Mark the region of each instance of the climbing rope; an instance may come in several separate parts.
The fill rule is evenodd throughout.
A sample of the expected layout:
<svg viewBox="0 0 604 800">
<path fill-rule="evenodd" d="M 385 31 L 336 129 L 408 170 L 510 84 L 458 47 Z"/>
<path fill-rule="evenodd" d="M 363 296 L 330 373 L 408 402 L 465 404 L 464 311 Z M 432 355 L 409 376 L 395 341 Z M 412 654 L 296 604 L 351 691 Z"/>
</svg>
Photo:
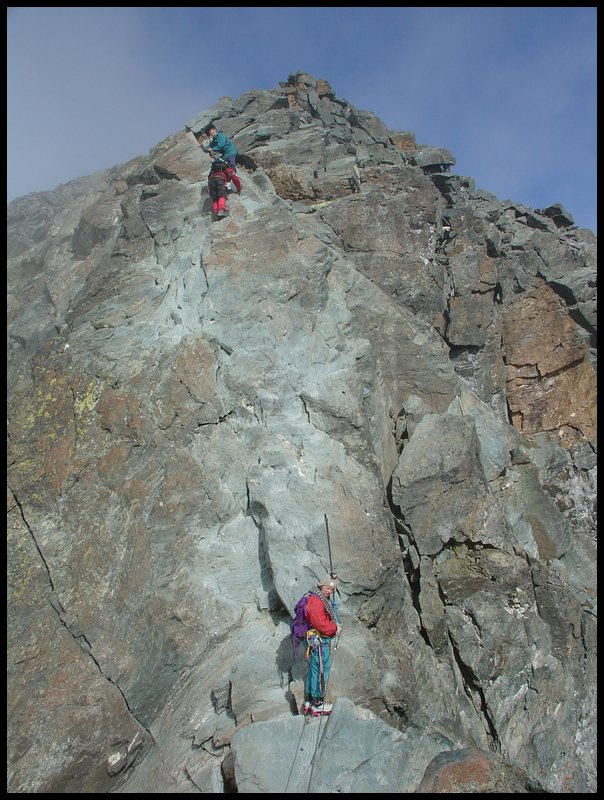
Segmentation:
<svg viewBox="0 0 604 800">
<path fill-rule="evenodd" d="M 298 754 L 301 750 L 300 746 L 305 729 L 306 725 L 306 720 L 304 720 L 299 739 L 298 740 L 294 757 L 285 787 L 284 792 L 287 793 L 294 768 L 297 758 Z"/>
<path fill-rule="evenodd" d="M 308 784 L 305 793 L 309 793 L 311 784 L 315 761 L 321 737 L 321 730 L 325 716 L 330 715 L 321 715 L 317 732 L 317 736 L 310 763 L 309 776 Z M 296 750 L 292 763 L 284 791 L 284 793 L 287 793 L 298 755 L 302 750 L 301 744 L 307 725 L 311 718 L 305 717 L 300 736 L 297 743 Z M 324 703 L 327 696 L 327 692 L 329 683 L 333 669 L 333 662 L 334 652 L 337 646 L 339 637 L 334 639 L 332 644 L 331 663 L 329 674 L 323 688 L 323 693 Z M 321 679 L 323 682 L 323 672 L 321 668 Z"/>
<path fill-rule="evenodd" d="M 321 729 L 324 717 L 323 714 L 319 719 L 319 724 L 316 742 L 310 764 L 309 777 L 306 793 L 309 793 L 311 784 L 315 761 L 321 737 Z M 333 650 L 331 656 L 331 666 L 327 681 L 324 688 L 324 693 L 323 697 L 327 699 L 327 691 L 329 682 L 333 668 Z M 325 727 L 327 727 L 330 715 L 329 714 Z M 337 643 L 335 640 L 333 649 L 335 650 Z"/>
</svg>

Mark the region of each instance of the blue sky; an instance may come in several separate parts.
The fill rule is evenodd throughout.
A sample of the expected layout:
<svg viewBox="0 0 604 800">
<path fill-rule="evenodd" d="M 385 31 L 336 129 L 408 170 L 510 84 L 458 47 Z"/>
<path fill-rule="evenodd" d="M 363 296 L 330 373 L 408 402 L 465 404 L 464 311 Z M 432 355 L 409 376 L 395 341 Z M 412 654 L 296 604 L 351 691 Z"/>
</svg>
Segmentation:
<svg viewBox="0 0 604 800">
<path fill-rule="evenodd" d="M 7 13 L 7 135 L 7 199 L 55 188 L 60 184 L 127 161 L 145 153 L 225 95 L 236 98 L 250 89 L 272 89 L 299 69 L 329 81 L 337 96 L 359 109 L 373 112 L 392 130 L 414 131 L 417 143 L 448 148 L 456 158 L 455 173 L 473 178 L 478 188 L 536 209 L 560 201 L 579 226 L 596 230 L 596 7 L 404 8 L 297 7 L 263 8 L 227 7 L 65 8 L 9 7 Z"/>
</svg>

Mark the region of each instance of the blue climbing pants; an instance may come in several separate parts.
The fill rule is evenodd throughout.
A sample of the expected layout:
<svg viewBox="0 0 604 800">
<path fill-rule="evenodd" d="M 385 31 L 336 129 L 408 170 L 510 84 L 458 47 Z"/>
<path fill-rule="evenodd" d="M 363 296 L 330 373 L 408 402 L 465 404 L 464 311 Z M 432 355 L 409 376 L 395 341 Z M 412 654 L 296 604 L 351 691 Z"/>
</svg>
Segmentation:
<svg viewBox="0 0 604 800">
<path fill-rule="evenodd" d="M 321 639 L 315 648 L 311 644 L 308 660 L 308 668 L 305 685 L 305 691 L 306 699 L 324 700 L 325 689 L 329 676 L 331 661 L 331 639 Z"/>
</svg>

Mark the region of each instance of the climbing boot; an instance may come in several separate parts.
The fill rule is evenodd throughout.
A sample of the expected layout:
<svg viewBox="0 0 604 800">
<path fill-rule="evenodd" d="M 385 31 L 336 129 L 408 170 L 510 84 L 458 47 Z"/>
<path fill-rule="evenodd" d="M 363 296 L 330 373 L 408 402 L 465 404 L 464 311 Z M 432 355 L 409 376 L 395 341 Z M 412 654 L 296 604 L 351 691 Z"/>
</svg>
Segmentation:
<svg viewBox="0 0 604 800">
<path fill-rule="evenodd" d="M 330 714 L 334 704 L 322 702 L 312 706 L 311 709 L 312 716 L 318 717 L 322 716 L 326 716 Z"/>
</svg>

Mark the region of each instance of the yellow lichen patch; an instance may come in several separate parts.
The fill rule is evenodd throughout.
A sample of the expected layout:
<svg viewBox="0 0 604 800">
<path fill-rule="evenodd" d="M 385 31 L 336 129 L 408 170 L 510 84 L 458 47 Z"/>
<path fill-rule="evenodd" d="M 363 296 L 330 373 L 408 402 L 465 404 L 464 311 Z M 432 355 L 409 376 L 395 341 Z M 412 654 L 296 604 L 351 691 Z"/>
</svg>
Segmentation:
<svg viewBox="0 0 604 800">
<path fill-rule="evenodd" d="M 77 418 L 79 419 L 94 409 L 102 393 L 102 384 L 98 381 L 94 379 L 88 383 L 83 392 L 77 395 L 74 402 L 74 411 Z"/>
<path fill-rule="evenodd" d="M 104 390 L 104 385 L 102 381 L 97 378 L 90 378 L 85 384 L 81 379 L 73 383 L 73 411 L 76 423 L 76 437 L 81 437 L 87 428 L 93 423 L 96 418 L 96 410 L 97 404 Z"/>
<path fill-rule="evenodd" d="M 23 611 L 23 604 L 31 606 L 35 590 L 35 586 L 41 574 L 39 557 L 36 557 L 31 538 L 19 513 L 15 511 L 7 517 L 7 577 L 8 607 L 14 609 L 18 608 Z"/>
<path fill-rule="evenodd" d="M 19 401 L 12 404 L 9 416 L 11 466 L 9 471 L 21 491 L 33 492 L 35 487 L 43 493 L 47 490 L 59 495 L 71 478 L 85 466 L 89 457 L 89 444 L 84 444 L 79 452 L 79 440 L 93 425 L 96 405 L 102 392 L 102 382 L 96 377 L 85 376 L 71 371 L 63 373 L 43 368 L 34 373 L 34 391 L 20 393 Z M 32 446 L 36 456 L 31 456 Z"/>
</svg>

